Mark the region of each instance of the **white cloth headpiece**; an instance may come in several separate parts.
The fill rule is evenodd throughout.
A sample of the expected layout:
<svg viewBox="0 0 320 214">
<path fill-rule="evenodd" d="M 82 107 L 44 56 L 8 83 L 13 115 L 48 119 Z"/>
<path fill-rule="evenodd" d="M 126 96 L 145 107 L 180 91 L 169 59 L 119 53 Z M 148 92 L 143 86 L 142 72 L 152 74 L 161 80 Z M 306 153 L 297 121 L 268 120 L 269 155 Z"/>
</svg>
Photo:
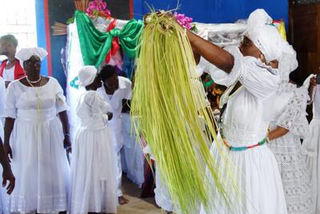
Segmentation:
<svg viewBox="0 0 320 214">
<path fill-rule="evenodd" d="M 96 78 L 98 71 L 95 66 L 84 66 L 79 72 L 78 76 L 79 80 L 79 85 L 83 87 L 85 87 L 93 83 L 95 78 Z"/>
<path fill-rule="evenodd" d="M 298 66 L 298 64 L 296 52 L 293 48 L 292 46 L 287 43 L 282 48 L 283 53 L 279 61 L 279 74 L 282 80 L 289 80 L 289 74 L 295 70 Z"/>
<path fill-rule="evenodd" d="M 247 26 L 247 36 L 264 55 L 267 62 L 270 62 L 274 60 L 279 60 L 282 54 L 281 48 L 286 42 L 281 36 L 276 27 L 271 25 L 273 20 L 266 12 L 266 11 L 262 9 L 258 9 L 251 13 L 248 19 Z"/>
<path fill-rule="evenodd" d="M 23 48 L 16 53 L 15 57 L 21 61 L 19 62 L 23 62 L 30 59 L 32 56 L 36 56 L 40 58 L 41 62 L 48 54 L 48 52 L 44 49 L 39 47 L 36 47 L 32 48 Z"/>
</svg>

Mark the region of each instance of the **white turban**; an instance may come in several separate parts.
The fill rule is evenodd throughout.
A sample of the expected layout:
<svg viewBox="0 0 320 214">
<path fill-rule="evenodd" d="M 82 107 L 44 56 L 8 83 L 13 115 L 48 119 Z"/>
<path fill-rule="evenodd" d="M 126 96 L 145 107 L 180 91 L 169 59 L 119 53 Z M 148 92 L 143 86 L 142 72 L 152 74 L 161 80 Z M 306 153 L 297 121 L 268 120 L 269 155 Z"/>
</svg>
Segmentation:
<svg viewBox="0 0 320 214">
<path fill-rule="evenodd" d="M 283 53 L 279 61 L 279 74 L 282 80 L 289 80 L 289 74 L 293 71 L 298 67 L 298 63 L 296 53 L 292 46 L 287 43 L 282 47 L 282 49 Z"/>
<path fill-rule="evenodd" d="M 36 56 L 40 58 L 41 62 L 48 54 L 47 51 L 45 49 L 37 47 L 33 47 L 35 48 L 23 48 L 16 53 L 15 57 L 21 61 L 19 62 L 23 62 L 30 59 L 32 56 Z"/>
<path fill-rule="evenodd" d="M 78 76 L 79 80 L 79 84 L 80 86 L 85 87 L 93 83 L 95 78 L 96 78 L 98 72 L 95 66 L 84 66 L 79 72 Z"/>
<path fill-rule="evenodd" d="M 286 42 L 281 36 L 276 27 L 271 25 L 273 20 L 263 9 L 258 9 L 251 13 L 248 19 L 247 27 L 247 36 L 264 55 L 267 62 L 270 62 L 274 60 L 279 60 L 282 54 L 282 47 Z"/>
</svg>

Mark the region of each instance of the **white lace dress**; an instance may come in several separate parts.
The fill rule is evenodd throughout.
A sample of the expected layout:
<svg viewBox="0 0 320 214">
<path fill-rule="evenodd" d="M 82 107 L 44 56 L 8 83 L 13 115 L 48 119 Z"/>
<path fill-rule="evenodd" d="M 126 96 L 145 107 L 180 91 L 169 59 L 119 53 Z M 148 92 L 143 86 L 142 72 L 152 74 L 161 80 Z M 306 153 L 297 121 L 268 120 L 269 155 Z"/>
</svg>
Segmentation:
<svg viewBox="0 0 320 214">
<path fill-rule="evenodd" d="M 303 86 L 299 88 L 292 84 L 286 81 L 282 82 L 278 91 L 274 102 L 275 106 L 275 110 L 274 119 L 270 126 L 270 132 L 279 126 L 290 131 L 282 137 L 272 141 L 268 145 L 274 154 L 277 160 L 281 174 L 287 207 L 288 214 L 313 214 L 313 207 L 314 201 L 312 197 L 312 191 L 313 189 L 310 170 L 307 166 L 307 164 L 300 139 L 307 138 L 309 125 L 306 116 L 306 108 L 309 97 L 307 88 Z"/>
<path fill-rule="evenodd" d="M 80 120 L 80 127 L 78 128 L 73 146 L 73 155 L 71 169 L 71 214 L 85 214 L 89 212 L 102 213 L 116 213 L 117 201 L 115 168 L 114 170 L 115 160 L 113 150 L 113 144 L 108 124 L 108 119 L 106 114 L 111 111 L 111 107 L 104 101 L 99 93 L 95 91 L 86 91 L 81 96 L 77 105 L 76 112 Z"/>
<path fill-rule="evenodd" d="M 69 172 L 69 166 L 65 150 L 63 144 L 64 136 L 61 122 L 57 114 L 67 109 L 62 89 L 56 79 L 50 77 L 49 81 L 43 86 L 34 88 L 23 85 L 19 80 L 11 82 L 8 88 L 6 103 L 6 116 L 15 119 L 14 127 L 11 135 L 10 142 L 13 154 L 13 158 L 11 162 L 13 173 L 16 178 L 16 186 L 10 198 L 10 212 L 28 213 L 34 211 L 41 213 L 51 213 L 55 212 L 66 211 L 67 207 Z"/>
</svg>

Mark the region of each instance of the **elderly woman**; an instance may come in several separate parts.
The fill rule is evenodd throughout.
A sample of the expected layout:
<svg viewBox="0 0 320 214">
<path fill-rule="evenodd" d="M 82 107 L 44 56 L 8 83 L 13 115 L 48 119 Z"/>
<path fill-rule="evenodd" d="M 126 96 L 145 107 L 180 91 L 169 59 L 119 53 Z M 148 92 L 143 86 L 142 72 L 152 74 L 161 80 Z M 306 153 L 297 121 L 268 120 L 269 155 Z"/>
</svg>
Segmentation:
<svg viewBox="0 0 320 214">
<path fill-rule="evenodd" d="M 67 208 L 67 196 L 69 167 L 65 149 L 71 150 L 69 136 L 68 120 L 66 110 L 67 108 L 63 91 L 56 79 L 49 77 L 40 76 L 41 60 L 46 57 L 47 53 L 43 48 L 27 48 L 21 50 L 16 54 L 16 58 L 23 62 L 23 66 L 26 73 L 26 77 L 12 82 L 9 86 L 7 93 L 6 108 L 5 137 L 5 149 L 8 155 L 11 159 L 13 172 L 16 176 L 16 187 L 10 199 L 10 211 L 24 213 L 34 212 L 41 213 L 49 213 L 66 212 Z"/>
<path fill-rule="evenodd" d="M 227 202 L 215 190 L 215 185 L 208 185 L 208 189 L 212 187 L 212 200 L 210 204 L 202 207 L 201 213 L 214 214 L 212 213 L 227 214 L 233 213 L 240 214 L 286 214 L 287 212 L 282 183 L 276 159 L 266 144 L 268 140 L 267 133 L 270 118 L 268 106 L 272 104 L 272 96 L 277 89 L 280 80 L 277 68 L 278 61 L 282 54 L 282 48 L 286 43 L 280 35 L 275 27 L 271 26 L 272 20 L 264 10 L 259 9 L 253 12 L 248 19 L 248 31 L 240 47 L 231 47 L 225 50 L 187 31 L 187 35 L 195 52 L 202 56 L 200 63 L 204 70 L 210 73 L 216 83 L 229 87 L 221 99 L 222 112 L 222 119 L 220 123 L 220 129 L 221 141 L 214 143 L 211 150 L 218 163 L 222 160 L 219 150 L 224 149 L 233 169 L 233 177 L 239 189 L 228 194 Z"/>
</svg>

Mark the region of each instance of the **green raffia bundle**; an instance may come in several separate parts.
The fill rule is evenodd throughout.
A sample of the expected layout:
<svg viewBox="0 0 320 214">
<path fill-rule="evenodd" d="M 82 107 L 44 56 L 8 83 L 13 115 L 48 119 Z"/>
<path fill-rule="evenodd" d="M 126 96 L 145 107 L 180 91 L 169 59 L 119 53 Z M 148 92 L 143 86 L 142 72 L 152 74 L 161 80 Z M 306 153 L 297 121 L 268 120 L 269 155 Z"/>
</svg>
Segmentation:
<svg viewBox="0 0 320 214">
<path fill-rule="evenodd" d="M 135 124 L 136 132 L 144 137 L 151 149 L 163 179 L 168 186 L 172 199 L 178 203 L 179 210 L 183 213 L 193 213 L 200 203 L 206 206 L 212 206 L 210 200 L 212 188 L 208 186 L 213 183 L 217 192 L 226 200 L 226 204 L 231 205 L 227 189 L 233 188 L 229 173 L 225 173 L 228 164 L 222 164 L 224 171 L 219 173 L 218 165 L 210 153 L 208 142 L 212 142 L 212 137 L 216 139 L 213 115 L 205 99 L 205 93 L 197 76 L 194 58 L 191 46 L 183 28 L 165 13 L 160 14 L 151 13 L 146 19 L 147 23 L 141 36 L 141 44 L 140 55 L 138 59 L 131 108 L 132 115 L 140 117 L 139 122 Z M 222 181 L 222 174 L 229 176 L 228 182 Z M 207 177 L 212 177 L 214 182 L 209 182 Z M 206 166 L 209 176 L 205 176 Z"/>
</svg>

